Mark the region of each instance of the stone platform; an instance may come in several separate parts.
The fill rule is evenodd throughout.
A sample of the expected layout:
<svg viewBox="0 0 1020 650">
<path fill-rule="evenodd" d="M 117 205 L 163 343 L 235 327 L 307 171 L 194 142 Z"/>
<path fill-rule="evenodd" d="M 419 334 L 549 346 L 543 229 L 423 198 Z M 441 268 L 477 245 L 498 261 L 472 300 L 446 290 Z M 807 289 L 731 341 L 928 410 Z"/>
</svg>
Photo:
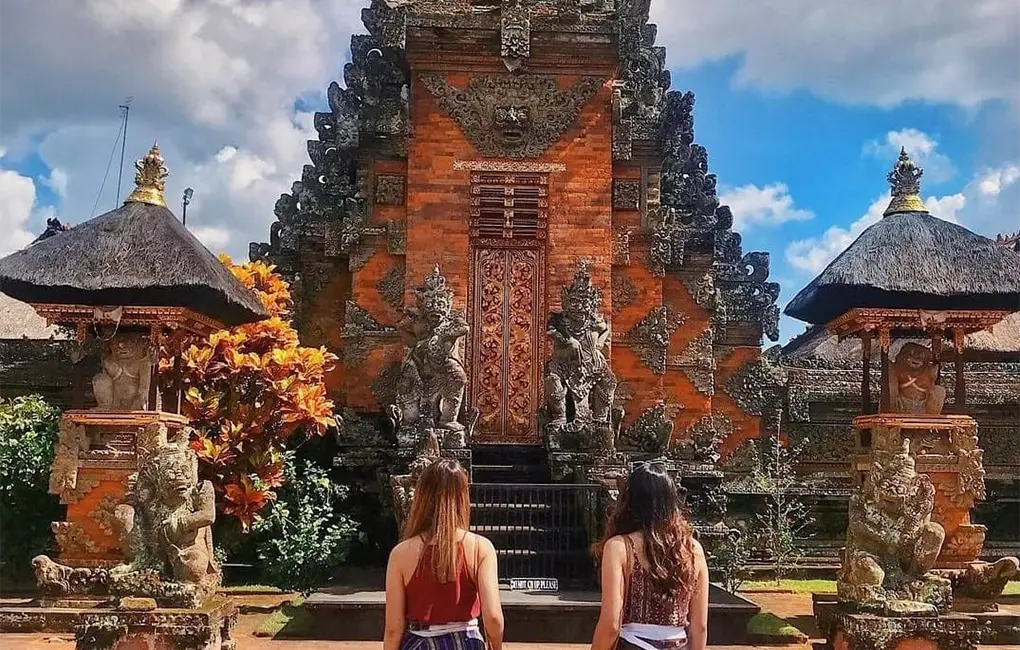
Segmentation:
<svg viewBox="0 0 1020 650">
<path fill-rule="evenodd" d="M 598 592 L 573 592 L 545 593 L 500 591 L 505 620 L 506 641 L 526 643 L 590 643 L 600 608 L 600 598 Z M 341 641 L 366 641 L 382 639 L 384 624 L 385 592 L 376 590 L 326 589 L 317 592 L 304 601 L 304 606 L 316 619 L 312 634 L 317 638 Z M 712 585 L 710 589 L 709 642 L 713 644 L 739 643 L 744 638 L 747 622 L 760 611 L 758 605 L 744 598 L 726 592 Z"/>
<path fill-rule="evenodd" d="M 237 610 L 227 598 L 215 597 L 195 609 L 180 609 L 160 608 L 148 610 L 129 610 L 113 607 L 109 601 L 65 601 L 56 606 L 46 606 L 38 601 L 31 601 L 0 607 L 0 633 L 74 633 L 77 650 L 206 650 L 235 650 L 231 633 L 237 617 Z"/>
</svg>

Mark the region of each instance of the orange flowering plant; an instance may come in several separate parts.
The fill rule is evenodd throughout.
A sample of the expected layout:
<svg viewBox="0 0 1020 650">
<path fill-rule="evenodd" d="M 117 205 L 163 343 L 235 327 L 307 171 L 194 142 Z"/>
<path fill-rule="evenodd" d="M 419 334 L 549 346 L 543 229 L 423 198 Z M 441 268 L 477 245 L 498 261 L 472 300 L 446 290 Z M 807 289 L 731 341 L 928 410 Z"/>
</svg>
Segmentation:
<svg viewBox="0 0 1020 650">
<path fill-rule="evenodd" d="M 301 347 L 290 317 L 292 301 L 288 283 L 274 272 L 275 267 L 259 262 L 235 265 L 226 254 L 219 258 L 243 284 L 254 291 L 271 316 L 266 320 L 219 331 L 184 348 L 177 366 L 183 385 L 183 411 L 198 433 L 191 443 L 200 459 L 204 476 L 214 481 L 223 513 L 237 518 L 246 532 L 284 481 L 284 451 L 287 440 L 300 431 L 308 435 L 323 435 L 335 424 L 333 403 L 326 395 L 325 374 L 335 368 L 338 358 L 324 348 Z M 161 373 L 173 373 L 176 359 L 165 354 L 160 361 Z"/>
</svg>

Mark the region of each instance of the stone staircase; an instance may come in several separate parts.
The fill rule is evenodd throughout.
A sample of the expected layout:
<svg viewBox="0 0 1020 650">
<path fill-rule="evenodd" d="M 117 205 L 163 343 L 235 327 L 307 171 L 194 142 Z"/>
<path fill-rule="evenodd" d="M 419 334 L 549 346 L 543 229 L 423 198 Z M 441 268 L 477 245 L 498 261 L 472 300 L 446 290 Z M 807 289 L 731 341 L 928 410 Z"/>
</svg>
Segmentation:
<svg viewBox="0 0 1020 650">
<path fill-rule="evenodd" d="M 479 446 L 473 448 L 472 475 L 472 530 L 489 538 L 498 552 L 500 581 L 507 583 L 513 578 L 557 578 L 561 588 L 591 588 L 595 574 L 587 526 L 588 509 L 594 505 L 596 493 L 592 486 L 553 484 L 544 449 L 535 447 Z"/>
</svg>

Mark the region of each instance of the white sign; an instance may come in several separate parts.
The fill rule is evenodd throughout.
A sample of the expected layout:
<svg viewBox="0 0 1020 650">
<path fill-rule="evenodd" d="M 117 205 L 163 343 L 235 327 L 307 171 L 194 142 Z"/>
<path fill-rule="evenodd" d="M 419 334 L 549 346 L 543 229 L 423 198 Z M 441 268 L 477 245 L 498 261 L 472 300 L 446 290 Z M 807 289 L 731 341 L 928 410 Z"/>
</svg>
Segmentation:
<svg viewBox="0 0 1020 650">
<path fill-rule="evenodd" d="M 559 592 L 558 579 L 552 578 L 510 578 L 510 590 L 516 591 Z"/>
</svg>

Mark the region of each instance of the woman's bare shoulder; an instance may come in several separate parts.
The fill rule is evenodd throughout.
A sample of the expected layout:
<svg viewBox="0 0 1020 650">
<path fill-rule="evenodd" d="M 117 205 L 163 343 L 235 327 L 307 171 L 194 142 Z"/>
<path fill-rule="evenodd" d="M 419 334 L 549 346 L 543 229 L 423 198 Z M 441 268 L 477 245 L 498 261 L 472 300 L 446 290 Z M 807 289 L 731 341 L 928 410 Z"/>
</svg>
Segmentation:
<svg viewBox="0 0 1020 650">
<path fill-rule="evenodd" d="M 495 554 L 495 548 L 492 542 L 486 537 L 473 532 L 468 532 L 465 536 L 465 542 L 476 547 L 484 554 Z"/>
<path fill-rule="evenodd" d="M 404 561 L 412 558 L 416 558 L 422 547 L 422 542 L 417 536 L 400 542 L 391 550 L 390 557 L 390 561 Z"/>
<path fill-rule="evenodd" d="M 626 535 L 617 535 L 608 539 L 603 546 L 603 556 L 623 556 L 627 554 L 628 538 Z"/>
</svg>

